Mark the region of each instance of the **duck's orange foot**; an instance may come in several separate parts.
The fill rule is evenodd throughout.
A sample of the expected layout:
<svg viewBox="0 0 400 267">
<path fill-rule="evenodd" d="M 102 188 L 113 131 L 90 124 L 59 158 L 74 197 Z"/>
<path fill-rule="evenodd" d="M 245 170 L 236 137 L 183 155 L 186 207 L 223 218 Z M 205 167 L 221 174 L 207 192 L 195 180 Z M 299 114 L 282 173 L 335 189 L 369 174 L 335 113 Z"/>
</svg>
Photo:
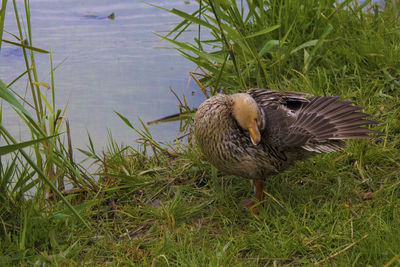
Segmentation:
<svg viewBox="0 0 400 267">
<path fill-rule="evenodd" d="M 251 212 L 254 214 L 258 214 L 259 213 L 257 207 L 254 207 L 255 204 L 257 204 L 257 202 L 251 199 L 243 199 L 242 201 L 241 199 L 242 208 L 243 206 L 242 211 L 245 212 L 247 208 L 248 209 L 251 208 Z"/>
</svg>

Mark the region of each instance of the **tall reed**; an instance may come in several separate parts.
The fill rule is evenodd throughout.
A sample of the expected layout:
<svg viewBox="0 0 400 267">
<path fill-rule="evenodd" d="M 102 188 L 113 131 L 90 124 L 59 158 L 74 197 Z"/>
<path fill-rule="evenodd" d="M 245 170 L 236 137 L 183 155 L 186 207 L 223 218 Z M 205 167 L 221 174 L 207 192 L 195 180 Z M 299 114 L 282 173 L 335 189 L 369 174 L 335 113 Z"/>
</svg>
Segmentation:
<svg viewBox="0 0 400 267">
<path fill-rule="evenodd" d="M 391 49 L 389 43 L 397 40 L 397 35 L 390 34 L 398 23 L 396 19 L 397 5 L 395 1 L 385 1 L 385 6 L 381 12 L 379 6 L 371 1 L 334 1 L 330 0 L 292 1 L 271 0 L 267 1 L 199 0 L 198 9 L 191 13 L 172 8 L 165 10 L 182 18 L 182 21 L 167 34 L 160 37 L 174 44 L 181 53 L 198 66 L 195 75 L 202 85 L 201 90 L 207 95 L 212 95 L 221 90 L 228 92 L 240 91 L 253 87 L 308 91 L 320 94 L 328 94 L 326 86 L 320 86 L 322 91 L 315 91 L 314 83 L 324 84 L 336 80 L 342 72 L 370 71 L 377 75 L 383 73 L 387 67 L 383 63 L 381 55 L 385 54 L 393 58 L 393 67 L 398 61 L 400 51 Z M 199 29 L 191 43 L 180 41 L 181 34 L 188 29 L 195 30 Z M 389 39 L 378 37 L 372 45 L 364 40 L 376 38 L 377 27 L 386 32 Z M 303 79 L 302 88 L 295 82 L 298 78 Z M 343 93 L 336 89 L 331 88 L 333 94 Z"/>
<path fill-rule="evenodd" d="M 19 14 L 18 3 L 14 0 L 7 5 L 7 1 L 2 1 L 0 13 L 0 43 L 7 43 L 21 48 L 26 70 L 20 74 L 16 74 L 16 78 L 7 85 L 0 80 L 0 96 L 12 109 L 24 123 L 23 131 L 29 132 L 32 139 L 31 141 L 19 142 L 13 137 L 16 133 L 8 130 L 4 125 L 5 116 L 0 123 L 0 133 L 2 142 L 7 145 L 0 147 L 0 155 L 8 154 L 7 163 L 3 157 L 0 178 L 0 184 L 2 188 L 2 198 L 17 206 L 16 200 L 23 202 L 28 198 L 34 197 L 38 205 L 44 208 L 51 204 L 50 199 L 60 199 L 81 221 L 87 227 L 91 227 L 65 197 L 66 187 L 80 188 L 85 191 L 96 190 L 97 186 L 92 178 L 85 174 L 85 170 L 73 161 L 72 155 L 70 133 L 65 112 L 66 108 L 58 109 L 55 100 L 55 85 L 53 73 L 55 68 L 52 59 L 51 51 L 33 47 L 29 1 L 25 0 L 23 4 L 23 14 Z M 42 82 L 38 76 L 35 60 L 35 53 L 49 54 L 50 78 L 50 83 Z M 9 33 L 3 28 L 6 12 L 6 7 L 13 9 L 18 33 Z M 2 202 L 1 209 L 9 215 L 4 218 L 13 218 L 26 215 L 19 210 L 8 207 Z M 22 96 L 18 92 L 24 92 L 14 86 L 15 81 L 26 79 L 29 89 L 30 95 Z M 46 98 L 44 90 L 50 92 L 50 96 Z M 28 193 L 34 196 L 27 197 Z M 31 149 L 26 150 L 29 145 Z"/>
</svg>

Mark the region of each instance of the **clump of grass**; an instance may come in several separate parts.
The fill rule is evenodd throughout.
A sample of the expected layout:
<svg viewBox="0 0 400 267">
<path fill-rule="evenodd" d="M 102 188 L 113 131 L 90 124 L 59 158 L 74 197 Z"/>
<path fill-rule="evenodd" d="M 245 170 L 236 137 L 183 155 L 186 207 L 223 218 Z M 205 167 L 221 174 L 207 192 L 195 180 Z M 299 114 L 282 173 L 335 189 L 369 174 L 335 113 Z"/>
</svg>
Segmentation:
<svg viewBox="0 0 400 267">
<path fill-rule="evenodd" d="M 57 66 L 53 67 L 51 52 L 33 46 L 32 42 L 29 5 L 29 1 L 23 1 L 23 8 L 24 14 L 20 15 L 15 0 L 9 7 L 13 7 L 18 33 L 10 33 L 3 28 L 6 12 L 7 1 L 2 1 L 0 12 L 0 44 L 4 42 L 21 48 L 26 69 L 23 73 L 16 75 L 15 79 L 6 84 L 0 79 L 0 98 L 4 101 L 0 107 L 2 115 L 3 105 L 9 105 L 9 110 L 14 110 L 25 126 L 23 130 L 31 136 L 32 140 L 18 142 L 14 136 L 4 125 L 7 117 L 0 116 L 0 141 L 4 145 L 0 147 L 0 216 L 1 220 L 0 235 L 1 250 L 18 249 L 16 259 L 22 259 L 29 254 L 29 248 L 36 248 L 33 244 L 49 239 L 40 232 L 46 228 L 46 224 L 37 223 L 48 220 L 52 213 L 52 204 L 59 200 L 75 215 L 86 228 L 90 227 L 66 197 L 68 193 L 67 186 L 87 190 L 96 188 L 92 178 L 84 175 L 84 170 L 73 161 L 68 122 L 65 116 L 65 110 L 57 109 L 55 101 L 55 89 L 53 73 Z M 48 54 L 50 63 L 49 82 L 40 81 L 36 70 L 35 53 L 41 53 Z M 15 82 L 26 78 L 27 90 L 24 97 L 24 89 L 14 88 Z M 8 262 L 9 257 L 4 257 L 0 262 L 4 260 Z M 26 22 L 24 30 L 22 21 Z M 47 90 L 50 96 L 46 98 Z M 38 231 L 34 230 L 38 226 Z"/>
<path fill-rule="evenodd" d="M 380 146 L 366 145 L 362 156 L 358 155 L 359 145 L 353 144 L 345 152 L 330 154 L 299 164 L 287 172 L 268 180 L 266 190 L 268 195 L 259 215 L 254 216 L 248 211 L 243 211 L 239 199 L 253 195 L 249 182 L 235 177 L 228 177 L 214 169 L 203 159 L 195 146 L 190 146 L 168 150 L 148 136 L 141 139 L 145 143 L 137 149 L 118 145 L 110 138 L 110 144 L 102 156 L 95 156 L 102 160 L 98 172 L 103 190 L 89 196 L 82 206 L 81 211 L 85 219 L 93 224 L 95 230 L 89 231 L 77 227 L 66 229 L 62 222 L 74 225 L 75 218 L 70 216 L 57 219 L 54 228 L 60 227 L 55 238 L 60 246 L 45 250 L 53 255 L 35 257 L 43 261 L 70 264 L 77 262 L 84 264 L 117 264 L 139 266 L 154 264 L 158 266 L 178 265 L 191 266 L 226 266 L 291 265 L 295 264 L 380 265 L 388 262 L 398 254 L 400 229 L 398 165 L 393 165 L 392 158 L 400 156 L 398 150 L 388 147 L 383 153 Z M 68 255 L 58 261 L 59 254 L 70 247 Z"/>
</svg>

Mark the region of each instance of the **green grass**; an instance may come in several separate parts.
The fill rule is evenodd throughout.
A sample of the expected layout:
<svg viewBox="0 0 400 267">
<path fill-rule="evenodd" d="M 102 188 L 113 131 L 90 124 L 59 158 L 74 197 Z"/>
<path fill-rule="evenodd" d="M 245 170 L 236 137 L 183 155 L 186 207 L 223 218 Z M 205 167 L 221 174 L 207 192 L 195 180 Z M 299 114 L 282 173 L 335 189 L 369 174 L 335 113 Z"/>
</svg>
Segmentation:
<svg viewBox="0 0 400 267">
<path fill-rule="evenodd" d="M 87 149 L 80 149 L 99 167 L 95 174 L 89 175 L 69 159 L 68 145 L 38 146 L 32 164 L 23 160 L 20 153 L 10 151 L 13 161 L 2 164 L 0 219 L 0 265 L 51 265 L 212 266 L 290 266 L 319 264 L 325 266 L 400 266 L 400 46 L 398 2 L 386 1 L 388 6 L 381 10 L 374 8 L 362 13 L 363 7 L 349 0 L 335 6 L 332 1 L 216 1 L 202 0 L 198 11 L 188 14 L 174 9 L 169 11 L 184 18 L 164 39 L 172 41 L 183 54 L 199 66 L 193 75 L 205 95 L 210 96 L 221 90 L 230 93 L 254 87 L 301 91 L 315 94 L 338 95 L 362 105 L 380 124 L 374 127 L 384 133 L 369 140 L 352 140 L 343 151 L 318 156 L 297 164 L 286 172 L 268 179 L 265 189 L 267 196 L 257 216 L 241 209 L 240 200 L 254 195 L 248 180 L 224 175 L 208 164 L 193 143 L 167 146 L 154 141 L 145 125 L 134 127 L 123 115 L 118 114 L 124 122 L 141 136 L 139 149 L 118 145 L 111 137 L 106 152 L 96 155 L 90 136 Z M 54 183 L 52 168 L 66 181 L 74 184 L 75 191 L 64 192 L 65 200 L 47 198 L 47 180 Z M 200 23 L 201 32 L 191 44 L 179 41 L 180 32 L 191 27 L 196 29 Z M 185 130 L 190 133 L 191 118 L 186 115 L 194 110 L 182 100 L 181 109 L 186 113 Z M 37 140 L 59 133 L 61 125 L 58 130 L 34 135 Z M 56 118 L 54 102 L 46 109 Z M 39 189 L 28 199 L 25 194 L 34 187 Z M 73 212 L 78 212 L 91 227 L 87 227 Z M 48 162 L 48 158 L 53 159 L 51 169 L 39 161 Z M 40 114 L 39 98 L 33 114 Z M 34 165 L 45 173 L 39 177 Z M 29 122 L 33 130 L 39 123 Z M 20 143 L 19 149 L 31 143 Z M 40 122 L 41 116 L 31 116 Z M 33 47 L 24 47 L 32 52 Z"/>
<path fill-rule="evenodd" d="M 99 171 L 102 190 L 85 195 L 77 194 L 68 198 L 92 226 L 93 231 L 87 231 L 79 221 L 60 205 L 54 204 L 52 216 L 48 216 L 32 211 L 26 232 L 25 257 L 19 257 L 16 262 L 42 262 L 62 264 L 125 264 L 148 266 L 155 260 L 158 266 L 176 265 L 183 266 L 255 266 L 292 264 L 296 265 L 313 263 L 333 257 L 323 263 L 347 266 L 383 265 L 400 252 L 400 229 L 398 164 L 392 160 L 400 155 L 397 149 L 388 147 L 382 151 L 382 147 L 353 141 L 346 151 L 317 157 L 304 163 L 300 163 L 294 168 L 267 181 L 266 191 L 269 195 L 256 217 L 248 211 L 243 212 L 239 203 L 240 199 L 253 196 L 252 188 L 247 180 L 224 176 L 202 160 L 196 147 L 188 147 L 182 152 L 157 152 L 156 156 L 148 157 L 141 152 L 113 145 L 107 153 L 107 158 Z M 20 255 L 21 251 L 16 243 L 1 243 L 3 255 Z"/>
</svg>

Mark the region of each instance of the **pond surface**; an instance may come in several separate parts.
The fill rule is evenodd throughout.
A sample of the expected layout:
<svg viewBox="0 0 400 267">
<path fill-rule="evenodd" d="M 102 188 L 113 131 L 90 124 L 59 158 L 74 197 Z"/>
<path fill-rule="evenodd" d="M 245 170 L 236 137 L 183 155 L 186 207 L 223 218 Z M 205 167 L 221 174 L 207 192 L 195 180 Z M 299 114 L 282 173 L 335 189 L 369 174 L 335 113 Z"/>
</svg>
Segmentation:
<svg viewBox="0 0 400 267">
<path fill-rule="evenodd" d="M 60 0 L 56 1 L 46 0 L 35 0 L 30 2 L 33 46 L 45 49 L 51 49 L 53 58 L 53 66 L 62 63 L 54 73 L 57 107 L 62 109 L 68 103 L 66 115 L 70 122 L 74 147 L 85 148 L 88 143 L 87 132 L 89 132 L 99 152 L 107 143 L 107 128 L 111 129 L 114 138 L 117 142 L 132 145 L 138 136 L 120 120 L 114 111 L 121 113 L 135 125 L 141 128 L 138 118 L 147 121 L 178 112 L 176 99 L 169 90 L 171 86 L 180 96 L 184 91 L 191 105 L 197 105 L 204 99 L 199 92 L 192 96 L 192 91 L 198 92 L 197 87 L 189 78 L 189 71 L 194 70 L 195 66 L 176 51 L 165 41 L 161 41 L 153 32 L 164 34 L 175 26 L 181 20 L 176 16 L 137 0 L 120 0 L 116 1 L 96 0 Z M 0 54 L 0 78 L 7 84 L 25 70 L 24 60 L 20 49 L 3 43 Z M 149 126 L 155 140 L 170 141 L 178 136 L 178 123 L 168 123 Z M 168 0 L 148 2 L 167 8 L 175 8 L 187 11 L 196 10 L 196 1 Z M 35 53 L 40 80 L 49 82 L 49 55 Z M 12 110 L 6 107 L 3 116 L 4 123 L 17 134 L 24 131 Z M 15 20 L 12 2 L 8 1 L 5 24 L 5 29 L 14 34 L 18 33 Z M 26 89 L 26 79 L 13 85 L 12 88 L 23 95 Z M 197 32 L 189 31 L 184 34 L 184 40 L 191 41 Z M 23 1 L 17 1 L 20 17 L 23 12 Z M 16 40 L 5 32 L 2 38 L 14 41 Z M 113 20 L 107 17 L 112 13 L 116 14 Z"/>
</svg>

